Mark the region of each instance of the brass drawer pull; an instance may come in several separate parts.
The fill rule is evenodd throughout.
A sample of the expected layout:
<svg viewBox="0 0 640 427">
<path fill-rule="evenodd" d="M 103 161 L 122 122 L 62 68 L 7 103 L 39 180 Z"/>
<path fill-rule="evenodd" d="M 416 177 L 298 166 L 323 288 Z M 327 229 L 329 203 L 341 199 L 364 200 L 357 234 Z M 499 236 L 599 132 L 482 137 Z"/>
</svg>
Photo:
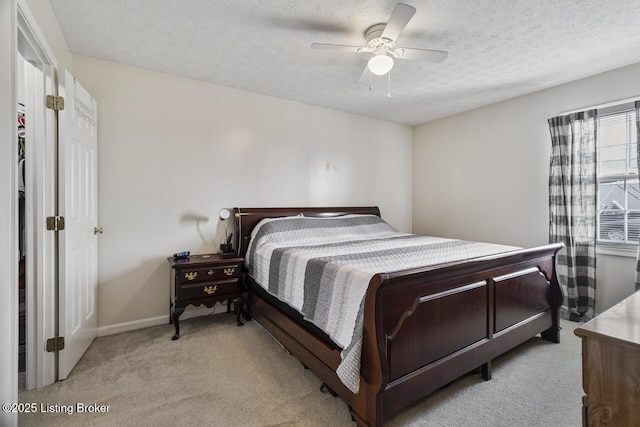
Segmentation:
<svg viewBox="0 0 640 427">
<path fill-rule="evenodd" d="M 204 286 L 204 292 L 210 295 L 214 294 L 217 290 L 217 285 L 214 286 L 210 285 L 208 286 Z"/>
<path fill-rule="evenodd" d="M 233 275 L 236 269 L 234 268 L 228 268 L 224 269 L 224 274 L 228 276 L 229 276 Z"/>
<path fill-rule="evenodd" d="M 210 276 L 214 275 L 214 269 L 213 271 L 212 269 L 208 271 L 208 275 Z"/>
<path fill-rule="evenodd" d="M 189 273 L 185 273 L 185 278 L 190 281 L 194 280 L 197 277 L 198 273 L 196 272 L 187 272 Z"/>
</svg>

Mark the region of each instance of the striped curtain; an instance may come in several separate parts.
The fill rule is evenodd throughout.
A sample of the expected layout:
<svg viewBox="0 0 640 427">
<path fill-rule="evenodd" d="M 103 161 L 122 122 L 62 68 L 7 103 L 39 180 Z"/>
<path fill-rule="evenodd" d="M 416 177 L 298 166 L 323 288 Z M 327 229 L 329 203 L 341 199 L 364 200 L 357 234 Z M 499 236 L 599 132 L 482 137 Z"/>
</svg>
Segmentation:
<svg viewBox="0 0 640 427">
<path fill-rule="evenodd" d="M 550 130 L 552 146 L 549 183 L 549 210 L 550 214 L 549 233 L 549 243 L 563 242 L 565 246 L 557 258 L 558 276 L 565 295 L 561 313 L 563 317 L 574 321 L 591 319 L 595 314 L 596 222 L 596 110 L 555 117 L 548 120 Z"/>
<path fill-rule="evenodd" d="M 636 136 L 637 146 L 637 155 L 638 171 L 640 176 L 640 101 L 635 101 L 636 123 L 636 128 L 637 132 Z M 636 291 L 640 290 L 640 246 L 639 246 L 637 258 L 636 268 L 635 289 Z"/>
</svg>

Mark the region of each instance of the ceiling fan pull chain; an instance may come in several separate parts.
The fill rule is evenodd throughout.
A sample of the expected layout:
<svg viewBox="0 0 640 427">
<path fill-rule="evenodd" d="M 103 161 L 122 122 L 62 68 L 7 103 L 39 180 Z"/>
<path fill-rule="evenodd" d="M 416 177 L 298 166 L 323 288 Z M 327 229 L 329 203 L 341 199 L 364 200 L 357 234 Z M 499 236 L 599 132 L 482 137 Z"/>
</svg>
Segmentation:
<svg viewBox="0 0 640 427">
<path fill-rule="evenodd" d="M 390 88 L 390 76 L 391 72 L 389 70 L 388 75 L 388 90 L 387 97 L 389 98 L 391 97 Z"/>
<path fill-rule="evenodd" d="M 369 72 L 369 89 L 371 92 L 372 88 L 372 74 L 370 70 Z"/>
</svg>

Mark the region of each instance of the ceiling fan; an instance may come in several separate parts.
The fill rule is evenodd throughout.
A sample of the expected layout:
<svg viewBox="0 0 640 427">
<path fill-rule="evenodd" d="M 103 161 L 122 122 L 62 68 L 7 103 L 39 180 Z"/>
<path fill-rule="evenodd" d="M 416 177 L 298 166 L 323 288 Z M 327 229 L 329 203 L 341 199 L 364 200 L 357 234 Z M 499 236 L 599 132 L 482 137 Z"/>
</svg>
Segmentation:
<svg viewBox="0 0 640 427">
<path fill-rule="evenodd" d="M 331 50 L 372 54 L 360 78 L 365 75 L 367 70 L 376 75 L 382 76 L 390 72 L 394 64 L 394 58 L 409 60 L 425 61 L 439 63 L 445 60 L 448 55 L 447 51 L 396 47 L 396 40 L 417 11 L 414 7 L 403 3 L 397 3 L 387 23 L 376 24 L 368 28 L 365 32 L 366 46 L 354 46 L 318 43 L 311 43 L 313 49 Z"/>
</svg>

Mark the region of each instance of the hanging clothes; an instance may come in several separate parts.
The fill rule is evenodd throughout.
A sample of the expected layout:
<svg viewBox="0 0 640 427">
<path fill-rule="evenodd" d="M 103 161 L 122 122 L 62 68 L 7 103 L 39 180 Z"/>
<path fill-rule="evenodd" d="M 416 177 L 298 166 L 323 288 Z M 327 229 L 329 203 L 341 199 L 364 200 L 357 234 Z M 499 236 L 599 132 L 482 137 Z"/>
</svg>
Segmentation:
<svg viewBox="0 0 640 427">
<path fill-rule="evenodd" d="M 19 212 L 18 219 L 18 224 L 19 228 L 18 233 L 20 260 L 24 259 L 26 255 L 25 238 L 25 150 L 26 122 L 24 105 L 20 103 L 18 105 L 18 208 Z"/>
</svg>

